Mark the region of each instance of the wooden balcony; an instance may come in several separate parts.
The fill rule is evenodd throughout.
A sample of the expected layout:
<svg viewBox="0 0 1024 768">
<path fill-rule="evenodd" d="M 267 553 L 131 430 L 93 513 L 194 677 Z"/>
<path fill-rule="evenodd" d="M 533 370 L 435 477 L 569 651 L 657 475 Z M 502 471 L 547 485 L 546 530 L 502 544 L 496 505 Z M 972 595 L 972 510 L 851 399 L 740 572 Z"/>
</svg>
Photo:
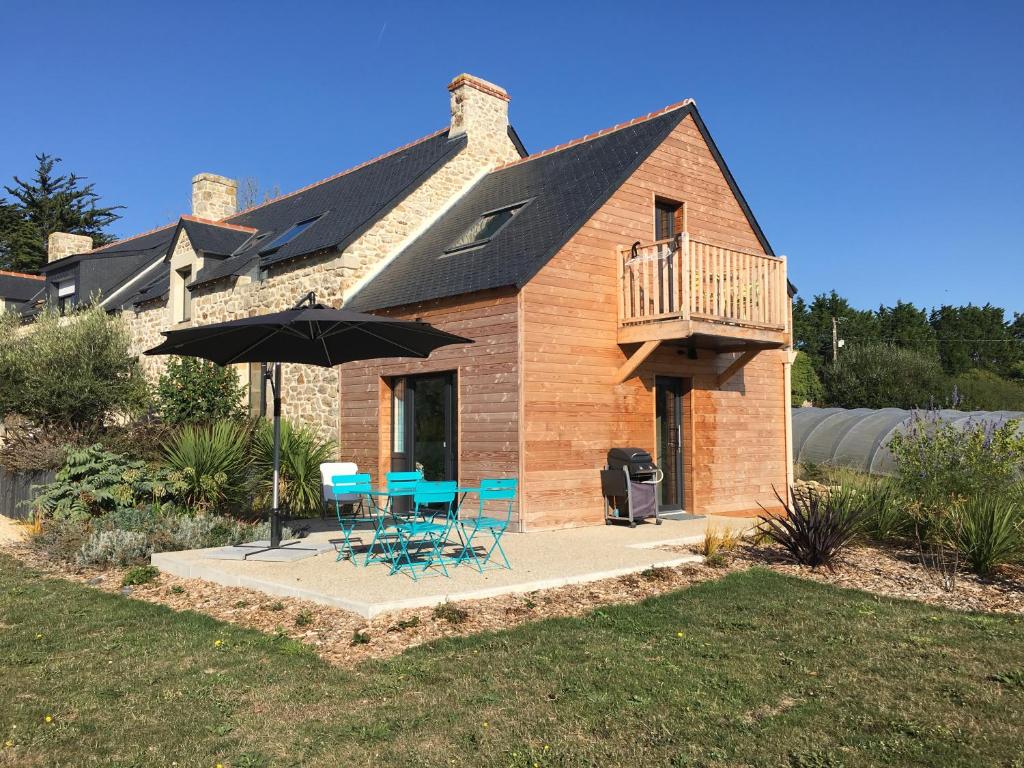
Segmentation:
<svg viewBox="0 0 1024 768">
<path fill-rule="evenodd" d="M 722 351 L 742 351 L 783 347 L 787 342 L 790 309 L 785 259 L 732 247 L 717 245 L 683 233 L 673 238 L 619 249 L 619 344 L 687 340 L 694 346 Z"/>
</svg>

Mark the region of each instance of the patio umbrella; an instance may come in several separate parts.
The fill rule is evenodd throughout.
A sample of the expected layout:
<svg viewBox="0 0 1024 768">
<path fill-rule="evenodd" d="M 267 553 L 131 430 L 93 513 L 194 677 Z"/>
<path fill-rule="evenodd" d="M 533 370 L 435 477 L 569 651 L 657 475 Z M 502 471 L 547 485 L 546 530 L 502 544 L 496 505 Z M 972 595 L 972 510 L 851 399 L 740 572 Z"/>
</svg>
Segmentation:
<svg viewBox="0 0 1024 768">
<path fill-rule="evenodd" d="M 437 348 L 451 344 L 472 343 L 470 339 L 447 333 L 420 321 L 406 321 L 329 307 L 316 303 L 315 293 L 310 292 L 290 310 L 214 324 L 164 332 L 165 339 L 160 345 L 145 351 L 145 355 L 178 355 L 204 358 L 223 366 L 236 363 L 257 362 L 273 365 L 266 375 L 272 386 L 274 431 L 273 483 L 270 548 L 280 548 L 281 531 L 279 501 L 280 459 L 281 363 L 294 363 L 330 367 L 352 361 L 396 357 L 426 358 Z"/>
</svg>

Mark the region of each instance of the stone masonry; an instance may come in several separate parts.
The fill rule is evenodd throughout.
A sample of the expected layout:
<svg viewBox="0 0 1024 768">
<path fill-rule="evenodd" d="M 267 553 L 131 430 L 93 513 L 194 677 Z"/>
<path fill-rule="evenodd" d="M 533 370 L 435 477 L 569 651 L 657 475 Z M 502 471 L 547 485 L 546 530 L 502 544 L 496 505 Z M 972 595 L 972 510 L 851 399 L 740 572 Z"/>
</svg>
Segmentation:
<svg viewBox="0 0 1024 768">
<path fill-rule="evenodd" d="M 71 255 L 89 252 L 93 249 L 93 240 L 89 236 L 60 232 L 54 232 L 49 235 L 47 245 L 47 260 L 51 262 Z"/>
<path fill-rule="evenodd" d="M 216 221 L 229 217 L 237 212 L 237 194 L 238 182 L 228 178 L 210 173 L 200 173 L 192 178 L 192 212 L 195 217 Z"/>
<path fill-rule="evenodd" d="M 207 324 L 287 309 L 308 291 L 314 291 L 321 303 L 337 306 L 386 261 L 394 256 L 485 173 L 520 156 L 508 134 L 508 95 L 499 87 L 468 75 L 461 75 L 451 82 L 451 135 L 467 135 L 467 146 L 341 253 L 334 251 L 313 255 L 273 268 L 266 279 L 254 281 L 247 277 L 236 277 L 197 287 L 192 296 L 192 324 Z M 283 399 L 286 416 L 318 428 L 325 437 L 338 439 L 339 421 L 338 370 L 289 364 L 283 371 Z M 167 301 L 155 301 L 138 309 L 132 323 L 139 350 L 160 342 L 160 331 L 171 327 Z M 143 362 L 148 375 L 156 377 L 163 365 L 149 357 Z M 220 219 L 213 210 L 193 210 L 195 216 Z M 196 179 L 228 180 L 202 173 Z M 206 206 L 207 200 L 201 193 L 199 203 Z"/>
</svg>

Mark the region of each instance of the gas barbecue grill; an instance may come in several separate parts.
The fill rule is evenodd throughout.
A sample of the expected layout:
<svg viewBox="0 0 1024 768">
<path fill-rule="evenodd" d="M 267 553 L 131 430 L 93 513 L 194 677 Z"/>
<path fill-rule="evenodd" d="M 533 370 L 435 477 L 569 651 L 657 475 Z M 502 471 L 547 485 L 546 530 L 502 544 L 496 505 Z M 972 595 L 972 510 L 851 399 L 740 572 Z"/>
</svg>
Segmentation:
<svg viewBox="0 0 1024 768">
<path fill-rule="evenodd" d="M 663 478 L 663 474 L 647 451 L 640 448 L 631 447 L 627 448 L 612 448 L 608 453 L 607 465 L 601 472 L 602 493 L 605 499 L 605 522 L 610 525 L 615 522 L 627 522 L 635 528 L 637 521 L 652 518 L 660 525 L 658 502 L 658 486 Z"/>
</svg>

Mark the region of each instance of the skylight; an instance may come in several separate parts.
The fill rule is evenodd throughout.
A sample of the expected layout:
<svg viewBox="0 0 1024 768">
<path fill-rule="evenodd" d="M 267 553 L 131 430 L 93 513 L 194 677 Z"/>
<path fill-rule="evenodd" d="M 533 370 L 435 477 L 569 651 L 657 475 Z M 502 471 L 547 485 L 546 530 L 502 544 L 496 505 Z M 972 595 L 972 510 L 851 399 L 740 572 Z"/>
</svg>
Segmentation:
<svg viewBox="0 0 1024 768">
<path fill-rule="evenodd" d="M 444 251 L 446 254 L 482 245 L 488 242 L 506 225 L 511 221 L 514 217 L 527 203 L 523 202 L 484 213 L 468 228 Z"/>
<path fill-rule="evenodd" d="M 298 223 L 294 225 L 279 236 L 266 246 L 260 249 L 260 255 L 267 255 L 275 252 L 285 245 L 293 240 L 304 232 L 318 220 L 321 216 L 317 216 Z"/>
</svg>

